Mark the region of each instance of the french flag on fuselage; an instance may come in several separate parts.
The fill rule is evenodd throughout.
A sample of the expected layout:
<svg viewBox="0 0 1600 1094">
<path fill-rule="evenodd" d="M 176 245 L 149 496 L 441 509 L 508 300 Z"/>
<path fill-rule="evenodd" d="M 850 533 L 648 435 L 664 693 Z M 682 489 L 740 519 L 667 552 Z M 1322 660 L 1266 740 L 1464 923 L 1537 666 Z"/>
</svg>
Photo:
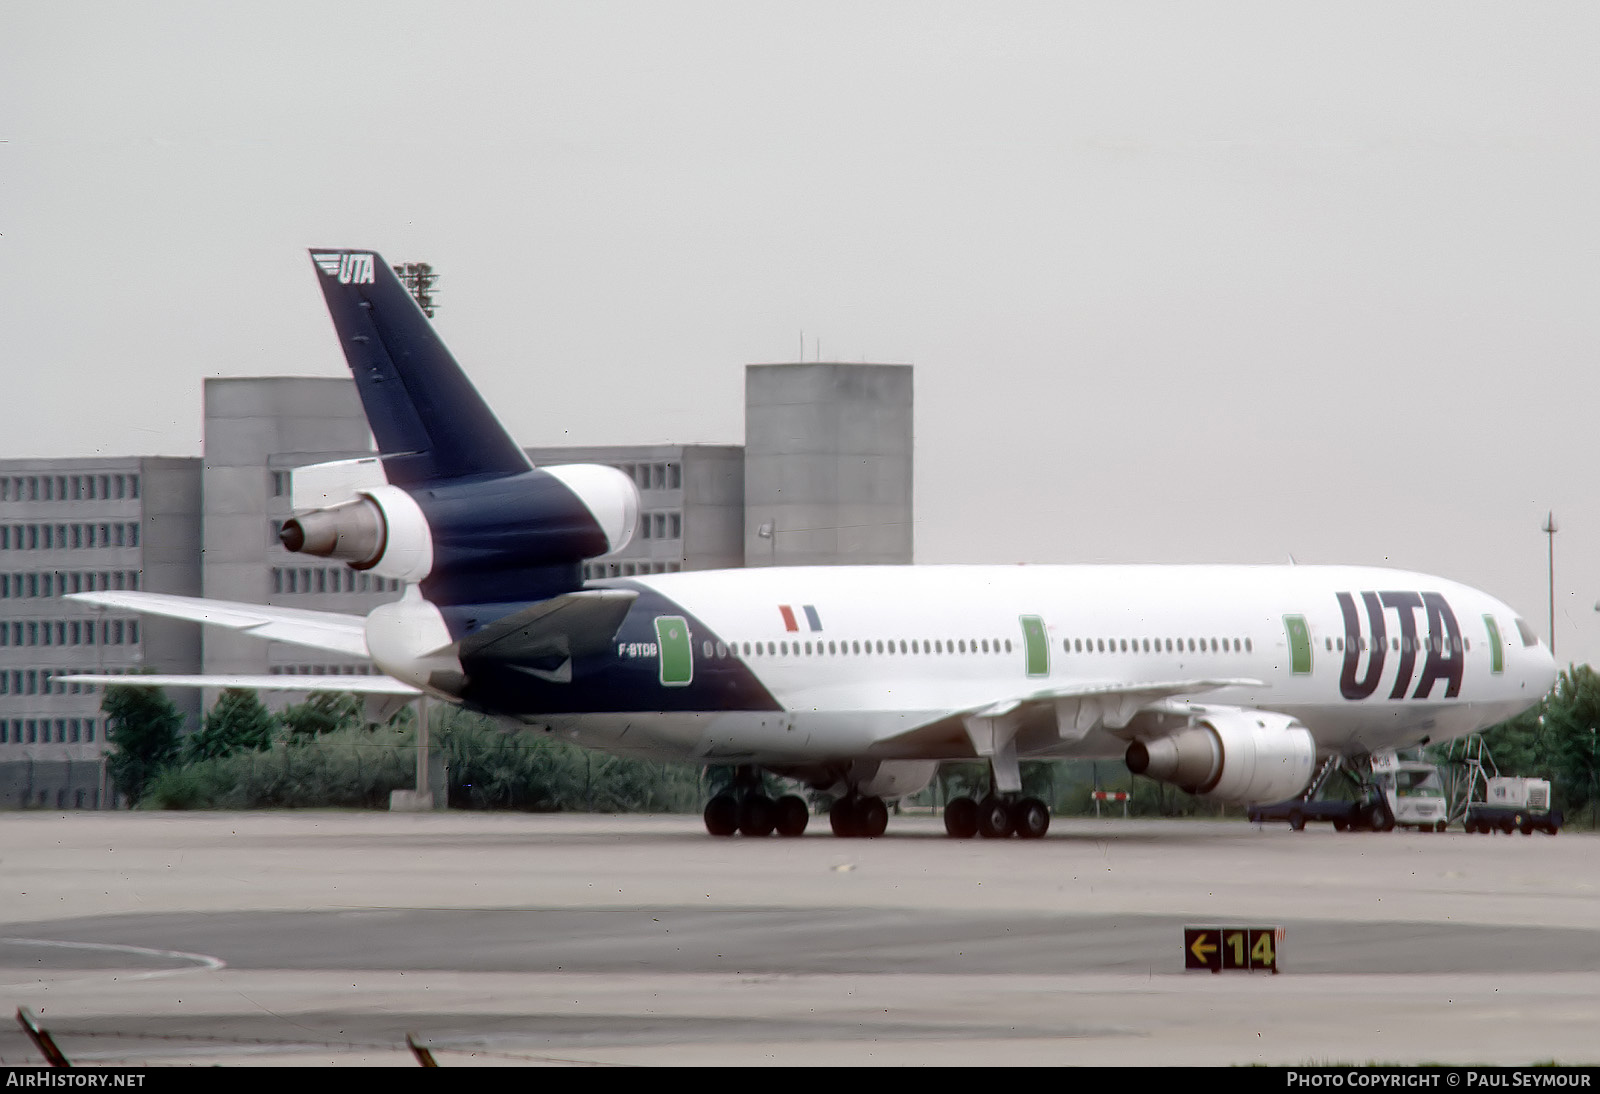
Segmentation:
<svg viewBox="0 0 1600 1094">
<path fill-rule="evenodd" d="M 793 608 L 788 605 L 780 605 L 779 610 L 784 622 L 785 627 L 788 632 L 798 632 L 800 628 Z M 803 605 L 802 610 L 810 631 L 815 632 L 821 632 L 822 626 L 816 608 L 812 605 Z"/>
</svg>

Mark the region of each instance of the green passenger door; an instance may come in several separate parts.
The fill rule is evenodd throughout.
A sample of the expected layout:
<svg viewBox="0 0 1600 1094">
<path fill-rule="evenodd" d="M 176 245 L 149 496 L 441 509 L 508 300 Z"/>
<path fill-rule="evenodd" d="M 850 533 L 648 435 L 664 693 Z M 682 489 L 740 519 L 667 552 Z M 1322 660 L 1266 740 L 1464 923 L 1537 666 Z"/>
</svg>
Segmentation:
<svg viewBox="0 0 1600 1094">
<path fill-rule="evenodd" d="M 666 687 L 685 686 L 693 681 L 693 655 L 689 629 L 686 620 L 680 616 L 660 616 L 655 618 L 655 628 L 658 640 L 660 683 Z"/>
<path fill-rule="evenodd" d="M 1041 616 L 1026 615 L 1019 617 L 1023 632 L 1026 657 L 1026 675 L 1030 677 L 1043 677 L 1049 675 L 1050 654 L 1046 629 Z"/>
<path fill-rule="evenodd" d="M 1503 651 L 1500 633 L 1493 615 L 1485 614 L 1483 618 L 1487 630 L 1491 655 L 1491 674 L 1502 674 L 1504 670 Z"/>
<path fill-rule="evenodd" d="M 1308 627 L 1303 615 L 1287 615 L 1283 617 L 1291 655 L 1291 673 L 1297 675 L 1306 675 L 1312 673 L 1312 646 Z"/>
</svg>

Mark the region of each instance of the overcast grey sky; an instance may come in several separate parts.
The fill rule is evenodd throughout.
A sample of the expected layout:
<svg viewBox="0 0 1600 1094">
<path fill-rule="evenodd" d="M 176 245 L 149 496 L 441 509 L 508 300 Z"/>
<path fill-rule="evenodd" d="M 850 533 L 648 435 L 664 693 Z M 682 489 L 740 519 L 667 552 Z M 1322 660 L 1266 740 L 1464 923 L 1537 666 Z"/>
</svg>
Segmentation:
<svg viewBox="0 0 1600 1094">
<path fill-rule="evenodd" d="M 1600 491 L 1593 471 L 1600 339 L 1600 6 L 1592 3 L 599 3 L 24 3 L 0 3 L 0 455 L 198 454 L 204 376 L 345 372 L 304 249 L 355 245 L 441 269 L 441 333 L 522 443 L 741 442 L 744 363 L 821 356 L 916 364 L 918 561 L 1212 561 L 1389 563 L 1462 579 L 1503 597 L 1545 629 L 1545 511 L 1557 512 L 1557 652 L 1563 661 L 1600 655 Z"/>
</svg>

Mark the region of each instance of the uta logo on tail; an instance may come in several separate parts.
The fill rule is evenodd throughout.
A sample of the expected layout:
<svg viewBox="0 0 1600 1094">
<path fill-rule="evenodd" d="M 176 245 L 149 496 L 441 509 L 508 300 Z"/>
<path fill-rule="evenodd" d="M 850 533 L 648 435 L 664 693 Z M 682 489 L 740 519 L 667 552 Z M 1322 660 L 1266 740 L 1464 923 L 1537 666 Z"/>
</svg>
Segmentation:
<svg viewBox="0 0 1600 1094">
<path fill-rule="evenodd" d="M 336 277 L 340 284 L 369 284 L 375 282 L 374 256 L 370 253 L 325 253 L 313 255 L 314 261 L 323 272 L 332 277 Z"/>
</svg>

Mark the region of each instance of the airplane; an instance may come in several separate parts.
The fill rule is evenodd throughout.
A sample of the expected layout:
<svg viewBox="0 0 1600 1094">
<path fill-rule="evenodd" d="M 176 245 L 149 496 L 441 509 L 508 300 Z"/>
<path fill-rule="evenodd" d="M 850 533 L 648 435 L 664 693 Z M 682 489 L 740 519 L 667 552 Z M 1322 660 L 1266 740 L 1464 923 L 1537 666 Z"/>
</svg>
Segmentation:
<svg viewBox="0 0 1600 1094">
<path fill-rule="evenodd" d="M 533 466 L 482 399 L 389 266 L 376 251 L 315 248 L 312 262 L 376 442 L 378 456 L 309 466 L 294 473 L 295 516 L 281 528 L 284 547 L 405 583 L 403 597 L 361 616 L 138 592 L 73 593 L 78 601 L 199 622 L 369 659 L 385 677 L 73 676 L 81 682 L 370 692 L 390 703 L 421 693 L 491 715 L 503 724 L 613 753 L 733 768 L 731 786 L 707 803 L 703 823 L 712 835 L 801 836 L 810 810 L 800 795 L 767 796 L 763 772 L 834 795 L 829 825 L 839 837 L 882 836 L 891 802 L 923 790 L 944 760 L 986 761 L 990 791 L 949 801 L 943 818 L 950 837 L 1042 838 L 1051 823 L 1046 803 L 1022 793 L 1021 759 L 1124 758 L 1130 770 L 1228 804 L 1274 802 L 1305 792 L 1322 762 L 1473 733 L 1536 704 L 1557 678 L 1553 657 L 1533 629 L 1501 600 L 1444 578 L 1394 569 L 1304 565 L 778 566 L 583 580 L 582 562 L 625 547 L 637 522 L 640 496 L 628 475 L 601 465 Z"/>
</svg>

